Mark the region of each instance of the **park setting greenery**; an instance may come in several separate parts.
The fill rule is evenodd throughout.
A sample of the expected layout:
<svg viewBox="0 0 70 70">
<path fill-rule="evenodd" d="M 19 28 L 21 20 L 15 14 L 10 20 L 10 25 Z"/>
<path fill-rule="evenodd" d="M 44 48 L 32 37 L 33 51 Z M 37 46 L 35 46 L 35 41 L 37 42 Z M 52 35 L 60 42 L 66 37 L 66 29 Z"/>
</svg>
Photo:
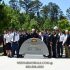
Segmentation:
<svg viewBox="0 0 70 70">
<path fill-rule="evenodd" d="M 69 7 L 66 11 L 66 15 L 64 15 L 63 11 L 61 9 L 57 4 L 51 2 L 47 4 L 49 5 L 44 5 L 38 0 L 11 0 L 9 1 L 9 5 L 5 4 L 5 2 L 1 0 L 0 1 L 0 33 L 1 33 L 6 29 L 17 28 L 15 29 L 21 30 L 25 29 L 28 30 L 32 30 L 30 29 L 35 28 L 39 30 L 49 29 L 53 29 L 54 26 L 56 26 L 63 30 L 66 29 L 70 30 L 70 20 L 69 22 L 70 18 L 70 9 Z"/>
</svg>

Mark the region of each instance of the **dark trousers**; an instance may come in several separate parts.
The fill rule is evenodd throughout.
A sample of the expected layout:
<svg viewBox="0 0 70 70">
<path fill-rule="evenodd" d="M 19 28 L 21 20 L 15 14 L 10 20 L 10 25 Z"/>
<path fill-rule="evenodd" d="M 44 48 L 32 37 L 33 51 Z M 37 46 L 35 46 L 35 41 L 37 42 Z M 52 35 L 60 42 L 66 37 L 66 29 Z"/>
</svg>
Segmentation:
<svg viewBox="0 0 70 70">
<path fill-rule="evenodd" d="M 3 50 L 5 57 L 7 55 L 6 52 L 6 45 L 3 44 Z"/>
<path fill-rule="evenodd" d="M 12 45 L 12 56 L 16 55 L 15 54 L 15 50 L 16 52 L 17 58 L 19 55 L 19 46 L 18 42 L 13 42 Z"/>
<path fill-rule="evenodd" d="M 52 53 L 54 58 L 56 58 L 56 44 L 53 44 L 52 47 Z"/>
<path fill-rule="evenodd" d="M 70 58 L 70 47 L 68 47 L 68 58 Z"/>
<path fill-rule="evenodd" d="M 49 43 L 48 42 L 47 48 L 48 46 L 49 56 L 47 57 L 51 57 L 53 55 L 51 53 L 52 49 Z"/>
<path fill-rule="evenodd" d="M 62 57 L 63 53 L 63 49 L 62 42 L 59 42 L 57 47 L 57 51 L 58 57 Z"/>
<path fill-rule="evenodd" d="M 65 45 L 65 57 L 70 58 L 70 47 L 67 45 Z"/>
</svg>

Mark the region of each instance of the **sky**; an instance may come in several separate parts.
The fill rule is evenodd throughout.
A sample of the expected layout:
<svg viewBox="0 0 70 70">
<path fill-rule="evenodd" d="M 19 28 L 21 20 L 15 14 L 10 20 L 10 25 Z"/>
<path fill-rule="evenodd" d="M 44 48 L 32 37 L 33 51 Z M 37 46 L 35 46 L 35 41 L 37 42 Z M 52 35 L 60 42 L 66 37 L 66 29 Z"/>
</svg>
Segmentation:
<svg viewBox="0 0 70 70">
<path fill-rule="evenodd" d="M 49 2 L 52 2 L 57 4 L 66 16 L 66 11 L 70 6 L 70 0 L 40 0 L 43 4 L 44 5 L 48 5 Z M 4 0 L 7 5 L 9 1 L 10 0 Z"/>
</svg>

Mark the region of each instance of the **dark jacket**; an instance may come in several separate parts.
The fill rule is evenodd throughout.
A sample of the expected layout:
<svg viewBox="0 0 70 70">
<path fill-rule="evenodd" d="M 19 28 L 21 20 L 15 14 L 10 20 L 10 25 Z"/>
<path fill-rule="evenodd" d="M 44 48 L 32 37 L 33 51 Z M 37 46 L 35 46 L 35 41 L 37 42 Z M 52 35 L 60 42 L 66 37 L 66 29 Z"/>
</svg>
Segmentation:
<svg viewBox="0 0 70 70">
<path fill-rule="evenodd" d="M 67 39 L 65 44 L 69 46 L 70 44 L 70 35 L 68 35 Z"/>
<path fill-rule="evenodd" d="M 53 45 L 57 45 L 55 44 L 57 43 L 59 39 L 57 34 L 55 35 L 52 34 L 51 37 L 51 41 Z"/>
<path fill-rule="evenodd" d="M 31 38 L 39 38 L 39 35 L 35 32 L 33 33 L 31 33 Z"/>
</svg>

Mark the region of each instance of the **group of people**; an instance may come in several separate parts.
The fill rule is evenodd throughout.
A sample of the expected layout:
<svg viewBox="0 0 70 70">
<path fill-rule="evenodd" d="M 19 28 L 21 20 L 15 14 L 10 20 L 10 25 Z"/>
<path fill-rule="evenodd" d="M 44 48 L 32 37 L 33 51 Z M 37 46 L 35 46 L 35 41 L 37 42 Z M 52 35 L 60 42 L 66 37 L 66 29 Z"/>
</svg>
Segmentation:
<svg viewBox="0 0 70 70">
<path fill-rule="evenodd" d="M 39 33 L 36 29 L 32 29 L 32 31 L 31 32 L 24 30 L 18 31 L 15 29 L 13 30 L 5 30 L 3 36 L 3 47 L 4 55 L 8 56 L 9 57 L 14 57 L 16 54 L 18 58 L 19 56 L 20 58 L 19 51 L 21 46 L 24 41 L 30 38 L 38 38 L 42 40 L 46 45 L 46 46 L 48 49 L 49 53 L 48 57 L 51 58 L 51 57 L 55 58 L 59 58 L 63 57 L 64 47 L 65 49 L 65 57 L 68 58 L 70 57 L 70 31 L 66 30 L 65 31 L 57 30 L 49 31 L 51 30 L 39 31 Z M 44 55 L 42 56 L 46 57 L 48 56 Z"/>
</svg>

